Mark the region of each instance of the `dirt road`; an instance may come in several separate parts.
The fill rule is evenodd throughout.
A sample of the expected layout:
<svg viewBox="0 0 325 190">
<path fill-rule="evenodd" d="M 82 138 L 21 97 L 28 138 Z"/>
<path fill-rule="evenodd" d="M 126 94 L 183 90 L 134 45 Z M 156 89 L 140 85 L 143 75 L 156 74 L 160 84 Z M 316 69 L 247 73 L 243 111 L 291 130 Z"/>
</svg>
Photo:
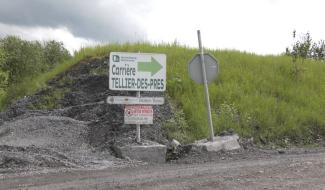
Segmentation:
<svg viewBox="0 0 325 190">
<path fill-rule="evenodd" d="M 308 153 L 310 154 L 280 155 L 275 155 L 270 158 L 254 159 L 231 161 L 210 162 L 201 164 L 174 164 L 150 165 L 122 168 L 110 168 L 99 170 L 81 170 L 49 172 L 44 174 L 32 174 L 20 176 L 3 176 L 0 180 L 0 189 L 85 189 L 325 189 L 325 153 Z"/>
</svg>

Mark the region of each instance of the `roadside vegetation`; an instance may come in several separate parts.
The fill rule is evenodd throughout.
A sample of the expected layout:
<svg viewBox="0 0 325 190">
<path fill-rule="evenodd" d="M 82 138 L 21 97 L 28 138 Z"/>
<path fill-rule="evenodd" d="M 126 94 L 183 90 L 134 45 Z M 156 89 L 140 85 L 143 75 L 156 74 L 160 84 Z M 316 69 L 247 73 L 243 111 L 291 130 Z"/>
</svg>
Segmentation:
<svg viewBox="0 0 325 190">
<path fill-rule="evenodd" d="M 4 108 L 9 103 L 13 100 L 33 92 L 40 87 L 37 83 L 43 83 L 50 78 L 45 76 L 61 67 L 64 62 L 71 59 L 71 56 L 68 51 L 64 48 L 62 43 L 54 41 L 39 42 L 37 41 L 27 41 L 14 36 L 8 36 L 0 40 L 0 108 Z"/>
<path fill-rule="evenodd" d="M 273 143 L 283 146 L 290 144 L 310 144 L 325 140 L 325 62 L 321 59 L 316 60 L 308 57 L 292 56 L 293 50 L 288 49 L 286 55 L 272 56 L 263 56 L 231 50 L 213 50 L 205 49 L 220 61 L 220 72 L 217 80 L 209 85 L 212 113 L 215 131 L 218 134 L 223 131 L 231 128 L 241 136 L 249 138 L 253 137 L 255 142 L 265 144 Z M 45 86 L 47 81 L 79 61 L 88 57 L 105 56 L 112 52 L 139 52 L 165 53 L 167 57 L 167 94 L 173 101 L 174 117 L 166 123 L 165 128 L 170 138 L 175 138 L 183 142 L 190 142 L 196 139 L 208 137 L 208 126 L 204 98 L 203 86 L 195 83 L 188 77 L 187 62 L 197 53 L 196 49 L 180 46 L 176 43 L 172 44 L 149 44 L 145 43 L 123 44 L 113 44 L 82 49 L 75 53 L 73 57 L 63 55 L 63 59 L 52 64 L 46 63 L 46 68 L 37 68 L 37 74 L 33 74 L 35 69 L 28 68 L 32 74 L 20 75 L 18 80 L 14 79 L 9 71 L 2 68 L 8 56 L 2 39 L 0 49 L 0 77 L 4 78 L 0 87 L 0 93 L 1 107 L 3 108 L 10 102 L 20 97 L 33 93 L 38 89 Z M 35 52 L 29 56 L 33 62 L 38 60 L 39 53 Z M 29 42 L 35 45 L 37 42 Z M 23 56 L 20 60 L 26 60 Z M 39 49 L 44 48 L 42 44 Z"/>
</svg>

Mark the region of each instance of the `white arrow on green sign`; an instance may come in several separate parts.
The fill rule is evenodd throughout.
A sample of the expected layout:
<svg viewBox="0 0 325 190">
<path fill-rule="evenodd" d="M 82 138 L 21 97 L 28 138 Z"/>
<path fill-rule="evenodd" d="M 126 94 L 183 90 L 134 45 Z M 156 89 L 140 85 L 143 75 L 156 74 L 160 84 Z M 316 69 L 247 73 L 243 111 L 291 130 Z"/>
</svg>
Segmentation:
<svg viewBox="0 0 325 190">
<path fill-rule="evenodd" d="M 109 69 L 109 88 L 112 90 L 142 91 L 166 91 L 166 54 L 139 53 L 117 52 L 110 52 Z"/>
</svg>

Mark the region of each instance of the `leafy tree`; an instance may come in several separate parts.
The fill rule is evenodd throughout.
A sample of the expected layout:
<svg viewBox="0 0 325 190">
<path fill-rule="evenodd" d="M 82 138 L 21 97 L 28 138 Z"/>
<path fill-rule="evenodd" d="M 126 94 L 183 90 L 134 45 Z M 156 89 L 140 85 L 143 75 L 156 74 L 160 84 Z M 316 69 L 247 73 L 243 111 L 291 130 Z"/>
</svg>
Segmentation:
<svg viewBox="0 0 325 190">
<path fill-rule="evenodd" d="M 324 40 L 320 40 L 318 43 L 314 43 L 311 49 L 311 57 L 312 57 L 318 60 L 325 60 L 325 42 Z"/>
<path fill-rule="evenodd" d="M 6 56 L 5 58 L 5 53 L 2 47 L 0 45 L 0 96 L 1 96 L 7 87 L 8 83 L 8 73 L 4 71 L 3 72 L 3 68 L 2 70 L 4 63 L 5 65 Z"/>
<path fill-rule="evenodd" d="M 325 44 L 324 40 L 321 40 L 317 43 L 313 42 L 312 38 L 309 32 L 308 31 L 305 35 L 304 33 L 297 41 L 296 35 L 296 31 L 294 29 L 293 34 L 293 36 L 294 42 L 291 49 L 287 47 L 286 50 L 286 55 L 292 56 L 294 63 L 297 59 L 301 59 L 303 60 L 308 58 L 320 60 L 325 60 Z"/>
<path fill-rule="evenodd" d="M 303 36 L 302 36 L 300 40 L 296 40 L 293 45 L 291 51 L 288 47 L 286 50 L 286 54 L 288 55 L 291 55 L 295 60 L 298 58 L 306 59 L 306 58 L 310 57 L 311 53 L 312 41 L 312 39 L 309 32 L 308 32 Z M 294 29 L 293 34 L 294 41 L 296 38 L 296 32 Z"/>
<path fill-rule="evenodd" d="M 39 73 L 47 71 L 62 61 L 71 57 L 68 51 L 63 47 L 63 43 L 54 41 L 50 41 L 42 43 L 35 41 L 29 41 L 23 40 L 18 37 L 12 36 L 8 36 L 0 40 L 0 45 L 5 53 L 6 57 L 2 62 L 0 66 L 1 71 L 7 74 L 9 84 L 13 84 L 18 83 L 29 78 L 32 78 L 38 75 Z"/>
<path fill-rule="evenodd" d="M 62 42 L 58 42 L 53 40 L 52 41 L 48 41 L 44 43 L 44 48 L 43 53 L 44 51 L 44 57 L 46 62 L 51 68 L 58 64 L 59 63 L 71 57 L 71 56 L 67 50 L 64 47 Z"/>
<path fill-rule="evenodd" d="M 8 72 L 9 76 L 9 83 L 17 83 L 21 81 L 26 78 L 32 77 L 36 75 L 40 72 L 46 70 L 46 65 L 42 64 L 43 62 L 42 47 L 39 42 L 33 42 L 25 41 L 17 37 L 10 36 L 1 40 L 2 47 L 6 53 L 6 58 L 4 63 L 2 67 L 3 71 Z"/>
</svg>

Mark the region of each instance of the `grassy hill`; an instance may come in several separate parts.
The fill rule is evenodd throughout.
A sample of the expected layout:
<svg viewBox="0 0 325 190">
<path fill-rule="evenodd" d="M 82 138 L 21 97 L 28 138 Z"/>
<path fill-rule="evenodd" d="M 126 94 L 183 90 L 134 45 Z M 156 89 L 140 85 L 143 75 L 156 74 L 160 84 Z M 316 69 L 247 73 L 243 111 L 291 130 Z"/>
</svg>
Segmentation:
<svg viewBox="0 0 325 190">
<path fill-rule="evenodd" d="M 281 56 L 263 56 L 227 50 L 206 50 L 219 60 L 220 73 L 217 80 L 209 85 L 210 97 L 214 126 L 216 133 L 231 128 L 244 137 L 254 137 L 256 142 L 268 143 L 272 142 L 282 145 L 289 143 L 307 144 L 325 140 L 325 63 L 309 60 L 292 63 L 291 57 Z M 171 137 L 186 141 L 207 137 L 208 133 L 208 125 L 205 107 L 203 86 L 196 83 L 189 78 L 187 70 L 187 63 L 197 52 L 197 50 L 176 45 L 170 45 L 162 44 L 154 45 L 138 43 L 139 44 L 115 44 L 82 49 L 71 59 L 57 66 L 51 71 L 11 88 L 0 96 L 2 109 L 11 100 L 33 93 L 38 89 L 44 86 L 49 79 L 66 70 L 72 65 L 83 59 L 88 57 L 108 55 L 112 51 L 128 52 L 165 53 L 167 57 L 167 92 L 175 106 L 174 118 L 166 122 L 165 126 Z"/>
</svg>

